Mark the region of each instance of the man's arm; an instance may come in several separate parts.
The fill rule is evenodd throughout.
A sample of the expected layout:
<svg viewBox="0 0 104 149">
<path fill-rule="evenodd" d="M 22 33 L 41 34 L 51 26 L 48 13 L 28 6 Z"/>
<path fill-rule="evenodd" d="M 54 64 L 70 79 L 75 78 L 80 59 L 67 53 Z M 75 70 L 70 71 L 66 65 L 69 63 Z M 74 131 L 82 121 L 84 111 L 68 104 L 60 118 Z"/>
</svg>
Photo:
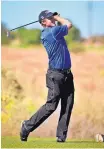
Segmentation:
<svg viewBox="0 0 104 149">
<path fill-rule="evenodd" d="M 68 21 L 68 20 L 63 18 L 58 15 L 54 15 L 56 16 L 53 16 L 55 20 L 59 22 L 63 25 L 67 25 L 69 31 L 70 28 L 71 30 L 72 24 L 72 23 Z"/>
</svg>

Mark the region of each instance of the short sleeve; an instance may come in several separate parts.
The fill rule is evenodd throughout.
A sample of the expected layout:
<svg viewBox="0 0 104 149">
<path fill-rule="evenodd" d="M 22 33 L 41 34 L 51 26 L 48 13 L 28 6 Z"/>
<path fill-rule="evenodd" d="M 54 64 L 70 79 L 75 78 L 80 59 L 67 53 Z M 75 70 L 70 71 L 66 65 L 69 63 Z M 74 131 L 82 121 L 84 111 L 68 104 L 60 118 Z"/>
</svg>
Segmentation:
<svg viewBox="0 0 104 149">
<path fill-rule="evenodd" d="M 58 39 L 59 39 L 68 34 L 68 29 L 67 25 L 62 25 L 60 26 L 56 26 L 52 27 L 52 31 L 51 29 L 52 33 L 53 38 Z"/>
</svg>

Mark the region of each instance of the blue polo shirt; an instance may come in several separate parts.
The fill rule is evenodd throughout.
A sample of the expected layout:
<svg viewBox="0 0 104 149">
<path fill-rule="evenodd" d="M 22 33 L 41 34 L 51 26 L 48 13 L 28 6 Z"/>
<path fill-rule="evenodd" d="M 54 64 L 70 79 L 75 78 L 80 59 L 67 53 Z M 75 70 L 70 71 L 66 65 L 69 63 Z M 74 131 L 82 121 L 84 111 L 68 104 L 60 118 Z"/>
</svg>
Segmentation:
<svg viewBox="0 0 104 149">
<path fill-rule="evenodd" d="M 71 68 L 71 63 L 70 54 L 67 47 L 66 42 L 64 38 L 64 36 L 68 34 L 68 29 L 67 25 L 63 25 L 61 26 L 57 26 L 45 28 L 42 32 L 41 37 L 41 41 L 45 48 L 48 54 L 49 62 L 49 68 L 62 69 L 67 69 Z"/>
</svg>

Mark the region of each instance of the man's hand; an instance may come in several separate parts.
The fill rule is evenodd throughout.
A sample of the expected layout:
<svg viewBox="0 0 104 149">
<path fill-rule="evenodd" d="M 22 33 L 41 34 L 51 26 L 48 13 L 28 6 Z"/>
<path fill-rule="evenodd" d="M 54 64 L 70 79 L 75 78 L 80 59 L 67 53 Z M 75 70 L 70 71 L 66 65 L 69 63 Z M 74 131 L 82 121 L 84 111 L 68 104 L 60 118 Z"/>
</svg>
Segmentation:
<svg viewBox="0 0 104 149">
<path fill-rule="evenodd" d="M 63 25 L 67 25 L 68 29 L 70 29 L 72 27 L 72 23 L 68 21 L 68 20 L 63 18 L 58 15 L 53 16 L 54 19 L 59 22 Z"/>
</svg>

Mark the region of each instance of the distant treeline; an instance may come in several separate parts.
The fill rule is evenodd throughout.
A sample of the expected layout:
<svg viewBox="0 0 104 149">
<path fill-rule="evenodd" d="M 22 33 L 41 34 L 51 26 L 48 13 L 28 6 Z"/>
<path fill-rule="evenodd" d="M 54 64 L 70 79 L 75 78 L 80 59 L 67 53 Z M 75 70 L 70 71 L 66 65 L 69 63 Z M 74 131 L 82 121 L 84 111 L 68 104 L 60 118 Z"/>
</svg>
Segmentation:
<svg viewBox="0 0 104 149">
<path fill-rule="evenodd" d="M 10 36 L 9 39 L 6 35 L 6 32 L 8 29 L 4 23 L 2 23 L 1 26 L 1 43 L 2 45 L 9 44 L 14 40 L 18 40 L 20 44 L 27 45 L 37 45 L 41 44 L 40 35 L 41 37 L 41 30 L 39 29 L 31 29 L 21 28 L 15 31 L 12 31 Z M 81 37 L 80 30 L 74 26 L 73 27 L 65 38 L 66 38 L 67 43 L 71 42 L 72 41 L 80 41 L 81 39 Z"/>
<path fill-rule="evenodd" d="M 12 31 L 9 38 L 6 35 L 6 31 L 7 33 L 8 29 L 4 23 L 2 23 L 1 26 L 1 45 L 8 45 L 16 47 L 23 47 L 27 48 L 25 47 L 40 45 L 41 43 L 41 38 L 40 40 L 41 34 L 41 30 L 39 29 L 31 29 L 21 28 L 15 31 Z M 65 36 L 66 41 L 69 49 L 71 50 L 69 51 L 76 52 L 81 52 L 85 51 L 86 46 L 85 48 L 86 43 L 90 45 L 104 45 L 104 35 L 100 36 L 92 36 L 87 39 L 81 37 L 81 33 L 79 29 L 75 26 L 73 25 L 72 29 L 69 32 L 67 36 Z M 59 23 L 58 25 L 60 25 Z"/>
</svg>

